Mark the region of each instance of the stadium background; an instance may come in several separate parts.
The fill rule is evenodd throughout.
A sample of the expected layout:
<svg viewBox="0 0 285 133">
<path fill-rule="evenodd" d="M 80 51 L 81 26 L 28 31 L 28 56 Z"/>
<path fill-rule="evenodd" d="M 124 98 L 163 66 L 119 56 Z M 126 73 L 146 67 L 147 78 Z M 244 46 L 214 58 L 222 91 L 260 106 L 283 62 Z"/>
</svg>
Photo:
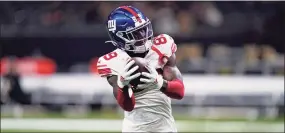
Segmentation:
<svg viewBox="0 0 285 133">
<path fill-rule="evenodd" d="M 96 67 L 97 58 L 114 49 L 113 45 L 104 43 L 108 38 L 104 24 L 106 17 L 115 7 L 123 5 L 132 5 L 140 9 L 151 19 L 156 35 L 163 33 L 173 36 L 178 46 L 177 57 L 177 64 L 184 77 L 187 92 L 185 98 L 180 101 L 173 100 L 173 113 L 176 119 L 179 131 L 237 131 L 241 132 L 254 131 L 263 131 L 268 132 L 273 131 L 284 132 L 284 78 L 285 10 L 283 2 L 179 2 L 162 1 L 156 2 L 151 1 L 147 2 L 61 2 L 57 1 L 49 2 L 27 2 L 23 1 L 13 2 L 0 1 L 1 67 L 1 131 L 95 131 L 99 132 L 106 131 L 120 131 L 120 123 L 122 116 L 122 110 L 116 105 L 116 101 L 112 96 L 111 89 L 103 78 L 98 77 Z"/>
</svg>

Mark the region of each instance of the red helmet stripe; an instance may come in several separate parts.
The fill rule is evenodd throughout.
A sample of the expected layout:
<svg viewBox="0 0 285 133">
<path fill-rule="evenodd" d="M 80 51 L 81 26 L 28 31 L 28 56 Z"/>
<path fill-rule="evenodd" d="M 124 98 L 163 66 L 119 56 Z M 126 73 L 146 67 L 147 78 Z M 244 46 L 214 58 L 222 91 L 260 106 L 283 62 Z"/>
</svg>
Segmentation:
<svg viewBox="0 0 285 133">
<path fill-rule="evenodd" d="M 125 9 L 126 10 L 132 14 L 134 17 L 135 15 L 136 20 L 140 22 L 141 23 L 142 22 L 140 18 L 136 12 L 134 10 L 127 6 L 122 6 L 121 8 Z"/>
</svg>

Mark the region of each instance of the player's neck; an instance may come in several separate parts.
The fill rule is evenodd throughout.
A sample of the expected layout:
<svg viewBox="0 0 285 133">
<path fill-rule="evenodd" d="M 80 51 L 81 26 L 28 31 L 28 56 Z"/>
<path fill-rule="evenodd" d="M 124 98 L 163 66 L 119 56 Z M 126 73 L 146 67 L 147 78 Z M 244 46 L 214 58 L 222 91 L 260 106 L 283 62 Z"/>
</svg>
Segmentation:
<svg viewBox="0 0 285 133">
<path fill-rule="evenodd" d="M 139 57 L 144 58 L 147 54 L 149 51 L 149 50 L 143 53 L 135 53 L 126 51 L 127 54 L 132 57 Z"/>
</svg>

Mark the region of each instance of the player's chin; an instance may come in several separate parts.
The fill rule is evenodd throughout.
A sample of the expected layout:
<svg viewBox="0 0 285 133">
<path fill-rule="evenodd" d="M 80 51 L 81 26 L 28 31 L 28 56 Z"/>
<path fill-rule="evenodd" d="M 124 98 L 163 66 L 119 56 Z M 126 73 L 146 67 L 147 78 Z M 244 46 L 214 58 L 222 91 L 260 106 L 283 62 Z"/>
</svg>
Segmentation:
<svg viewBox="0 0 285 133">
<path fill-rule="evenodd" d="M 134 46 L 139 47 L 144 45 L 145 43 L 145 41 L 138 41 L 136 42 L 135 42 Z"/>
<path fill-rule="evenodd" d="M 134 46 L 138 46 L 136 47 L 140 46 L 144 46 L 149 44 L 149 40 L 151 39 L 142 39 L 144 40 L 139 40 L 134 43 Z"/>
</svg>

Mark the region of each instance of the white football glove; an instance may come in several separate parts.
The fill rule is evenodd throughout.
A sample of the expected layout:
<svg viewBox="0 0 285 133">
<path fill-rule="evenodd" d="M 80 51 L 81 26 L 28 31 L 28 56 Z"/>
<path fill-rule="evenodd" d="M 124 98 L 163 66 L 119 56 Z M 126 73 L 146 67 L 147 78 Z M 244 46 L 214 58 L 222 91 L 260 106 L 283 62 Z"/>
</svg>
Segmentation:
<svg viewBox="0 0 285 133">
<path fill-rule="evenodd" d="M 145 72 L 142 72 L 142 75 L 146 77 L 145 78 L 141 78 L 140 81 L 145 83 L 142 84 L 139 84 L 137 87 L 141 89 L 148 89 L 146 88 L 153 89 L 160 89 L 162 87 L 163 83 L 163 77 L 157 73 L 156 69 L 153 67 L 146 66 L 147 70 L 148 68 L 149 73 Z"/>
<path fill-rule="evenodd" d="M 124 71 L 118 75 L 118 78 L 117 83 L 120 88 L 122 88 L 129 84 L 130 81 L 140 76 L 141 74 L 142 73 L 137 73 L 133 75 L 132 74 L 140 67 L 136 66 L 131 69 L 129 68 L 136 62 L 133 60 L 129 62 L 128 62 L 124 68 Z"/>
</svg>

